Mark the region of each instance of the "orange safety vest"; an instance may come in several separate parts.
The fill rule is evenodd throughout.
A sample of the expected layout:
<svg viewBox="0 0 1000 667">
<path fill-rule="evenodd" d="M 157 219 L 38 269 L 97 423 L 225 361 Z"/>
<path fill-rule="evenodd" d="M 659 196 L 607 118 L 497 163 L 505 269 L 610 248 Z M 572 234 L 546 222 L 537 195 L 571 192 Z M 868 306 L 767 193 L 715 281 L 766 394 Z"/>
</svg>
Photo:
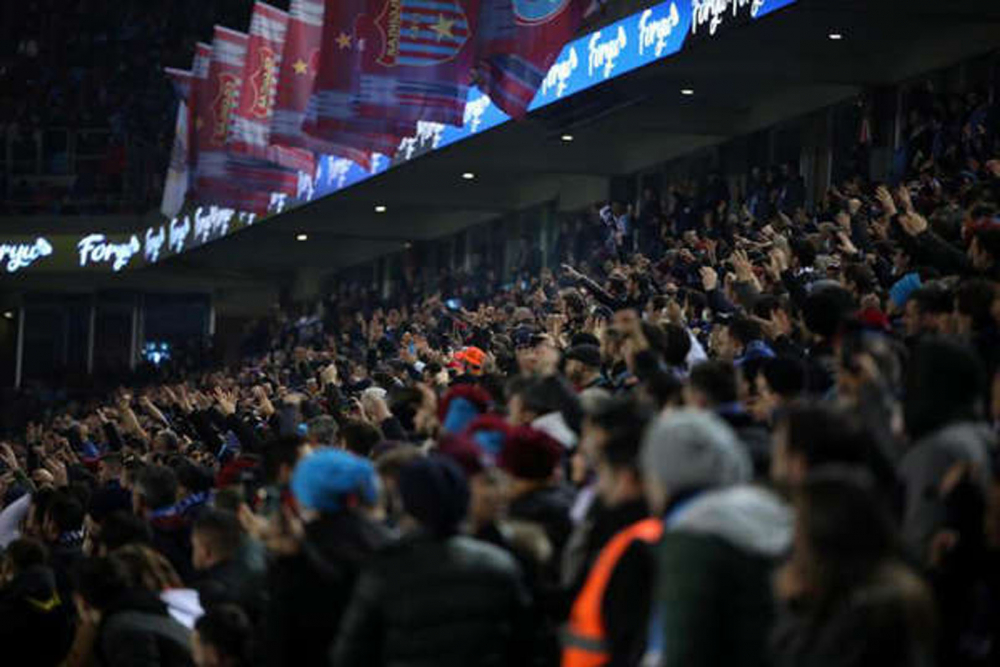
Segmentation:
<svg viewBox="0 0 1000 667">
<path fill-rule="evenodd" d="M 602 549 L 588 575 L 585 583 L 573 604 L 568 624 L 562 634 L 562 667 L 603 667 L 611 658 L 606 639 L 606 632 L 601 610 L 605 591 L 618 562 L 631 544 L 637 540 L 649 543 L 659 540 L 663 532 L 663 520 L 650 518 L 635 523 L 616 534 Z"/>
</svg>

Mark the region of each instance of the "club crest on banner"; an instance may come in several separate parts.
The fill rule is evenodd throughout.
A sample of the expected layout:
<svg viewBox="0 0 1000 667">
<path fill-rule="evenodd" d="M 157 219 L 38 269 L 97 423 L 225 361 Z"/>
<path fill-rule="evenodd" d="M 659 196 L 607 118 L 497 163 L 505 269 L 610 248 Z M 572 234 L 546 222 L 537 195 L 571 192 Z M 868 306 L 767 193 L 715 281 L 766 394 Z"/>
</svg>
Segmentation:
<svg viewBox="0 0 1000 667">
<path fill-rule="evenodd" d="M 529 25 L 545 23 L 553 19 L 569 5 L 570 0 L 513 0 L 513 10 L 518 23 Z"/>
<path fill-rule="evenodd" d="M 214 121 L 211 140 L 213 145 L 220 146 L 225 145 L 231 118 L 238 104 L 240 77 L 231 73 L 220 73 L 219 78 L 219 92 L 212 104 L 212 112 Z"/>
<path fill-rule="evenodd" d="M 408 66 L 429 67 L 450 61 L 458 55 L 470 36 L 469 27 L 464 10 L 457 0 L 387 0 L 383 10 L 374 21 L 375 28 L 381 37 L 382 50 L 375 60 L 384 67 Z"/>
<path fill-rule="evenodd" d="M 256 118 L 264 119 L 268 118 L 277 92 L 278 58 L 273 50 L 265 46 L 258 51 L 259 60 L 251 80 L 254 96 L 249 112 Z"/>
</svg>

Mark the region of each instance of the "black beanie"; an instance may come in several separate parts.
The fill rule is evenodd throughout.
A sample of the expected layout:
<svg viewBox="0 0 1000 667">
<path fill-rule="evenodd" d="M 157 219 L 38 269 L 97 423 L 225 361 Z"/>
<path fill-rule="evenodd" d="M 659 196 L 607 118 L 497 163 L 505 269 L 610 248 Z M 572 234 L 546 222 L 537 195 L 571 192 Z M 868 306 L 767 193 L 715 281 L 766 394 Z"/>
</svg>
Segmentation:
<svg viewBox="0 0 1000 667">
<path fill-rule="evenodd" d="M 467 511 L 470 495 L 466 479 L 461 469 L 449 459 L 438 455 L 415 460 L 403 468 L 399 474 L 398 485 L 404 509 L 409 515 L 413 517 L 429 532 L 439 537 L 444 537 L 455 533 Z"/>
</svg>

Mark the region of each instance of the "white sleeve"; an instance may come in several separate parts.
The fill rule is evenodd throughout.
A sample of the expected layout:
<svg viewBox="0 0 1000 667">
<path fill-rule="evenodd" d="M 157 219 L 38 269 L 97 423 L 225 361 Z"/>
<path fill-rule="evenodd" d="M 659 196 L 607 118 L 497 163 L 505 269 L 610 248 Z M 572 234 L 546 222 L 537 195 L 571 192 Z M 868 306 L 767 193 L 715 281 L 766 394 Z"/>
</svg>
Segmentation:
<svg viewBox="0 0 1000 667">
<path fill-rule="evenodd" d="M 19 498 L 0 511 L 0 549 L 6 549 L 9 544 L 20 537 L 19 528 L 23 520 L 27 515 L 30 507 L 31 499 L 31 493 L 26 493 Z"/>
<path fill-rule="evenodd" d="M 690 369 L 694 366 L 709 359 L 707 353 L 702 345 L 690 330 L 687 331 L 691 342 L 691 348 L 686 359 L 687 368 Z"/>
</svg>

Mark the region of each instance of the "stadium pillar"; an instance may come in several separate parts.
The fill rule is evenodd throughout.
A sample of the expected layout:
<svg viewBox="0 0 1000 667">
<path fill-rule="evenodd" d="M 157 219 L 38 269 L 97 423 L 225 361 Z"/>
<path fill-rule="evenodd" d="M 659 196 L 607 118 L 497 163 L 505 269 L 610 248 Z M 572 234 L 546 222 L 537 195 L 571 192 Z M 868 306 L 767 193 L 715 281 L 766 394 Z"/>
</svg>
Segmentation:
<svg viewBox="0 0 1000 667">
<path fill-rule="evenodd" d="M 142 295 L 138 294 L 133 297 L 131 308 L 131 319 L 130 352 L 128 362 L 130 371 L 135 369 L 143 343 L 143 325 L 144 317 L 143 308 L 144 304 Z"/>
<path fill-rule="evenodd" d="M 873 132 L 873 138 L 869 169 L 871 179 L 876 182 L 888 182 L 892 180 L 893 163 L 898 140 L 897 131 L 901 124 L 898 87 L 883 86 L 876 88 L 871 91 L 873 102 L 872 108 Z"/>
<path fill-rule="evenodd" d="M 17 322 L 15 369 L 14 385 L 15 389 L 19 389 L 22 381 L 23 365 L 24 339 L 24 328 L 26 309 L 22 307 L 17 310 L 18 324 Z"/>
<path fill-rule="evenodd" d="M 92 296 L 88 308 L 88 330 L 86 344 L 86 370 L 88 375 L 92 375 L 94 370 L 94 352 L 96 329 L 96 317 L 97 313 L 96 302 L 96 296 Z"/>
</svg>

